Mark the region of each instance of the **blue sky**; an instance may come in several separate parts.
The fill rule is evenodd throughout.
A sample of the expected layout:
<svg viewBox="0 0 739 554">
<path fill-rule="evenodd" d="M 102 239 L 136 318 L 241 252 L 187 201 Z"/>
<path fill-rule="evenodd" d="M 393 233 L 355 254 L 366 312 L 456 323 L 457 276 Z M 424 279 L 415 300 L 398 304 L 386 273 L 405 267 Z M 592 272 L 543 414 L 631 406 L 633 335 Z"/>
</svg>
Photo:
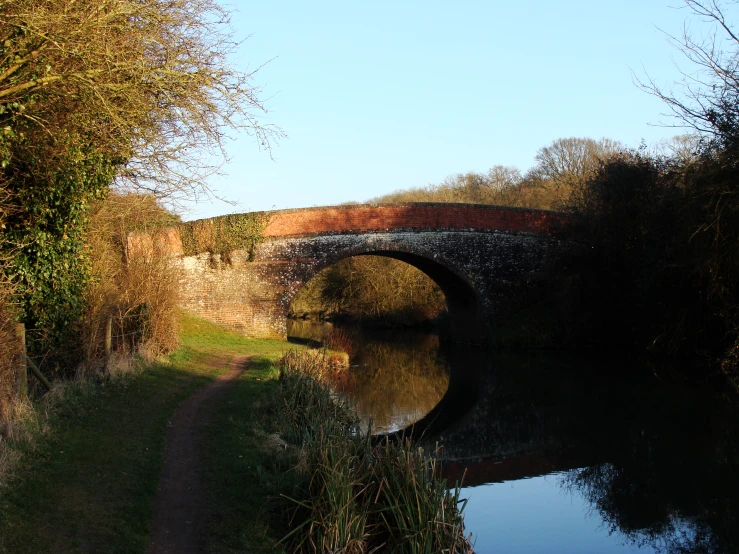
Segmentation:
<svg viewBox="0 0 739 554">
<path fill-rule="evenodd" d="M 255 82 L 262 85 L 270 112 L 264 120 L 277 125 L 289 136 L 274 147 L 271 158 L 249 136 L 237 136 L 229 145 L 231 160 L 223 169 L 228 174 L 208 182 L 218 195 L 238 204 L 234 206 L 215 200 L 191 205 L 186 218 L 205 217 L 233 212 L 336 204 L 352 200 L 361 201 L 398 189 L 441 182 L 448 175 L 470 171 L 485 171 L 496 163 L 528 169 L 537 150 L 560 137 L 609 137 L 635 147 L 643 140 L 650 144 L 680 131 L 658 126 L 665 106 L 635 87 L 632 74 L 649 75 L 665 87 L 679 77 L 673 62 L 681 59 L 660 30 L 679 34 L 688 12 L 674 7 L 681 0 L 558 1 L 481 2 L 468 0 L 448 1 L 302 2 L 273 0 L 268 2 L 235 2 L 233 24 L 238 37 L 247 37 L 236 61 L 245 70 L 269 61 L 257 74 Z"/>
</svg>

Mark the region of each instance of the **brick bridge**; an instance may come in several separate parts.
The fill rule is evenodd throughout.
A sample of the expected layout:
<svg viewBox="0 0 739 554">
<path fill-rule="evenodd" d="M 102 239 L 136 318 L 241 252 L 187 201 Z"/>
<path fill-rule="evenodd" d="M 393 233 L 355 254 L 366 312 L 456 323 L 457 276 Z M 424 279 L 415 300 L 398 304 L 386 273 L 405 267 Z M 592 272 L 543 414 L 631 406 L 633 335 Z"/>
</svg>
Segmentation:
<svg viewBox="0 0 739 554">
<path fill-rule="evenodd" d="M 170 232 L 167 241 L 182 267 L 181 304 L 185 310 L 248 336 L 286 338 L 286 318 L 291 302 L 302 286 L 320 271 L 344 258 L 359 255 L 379 255 L 399 259 L 420 269 L 438 284 L 446 296 L 453 338 L 465 342 L 484 342 L 498 322 L 515 308 L 515 301 L 540 269 L 548 254 L 561 243 L 555 234 L 563 222 L 562 214 L 535 210 L 464 204 L 407 203 L 379 205 L 352 205 L 266 212 L 262 241 L 250 249 L 237 250 L 225 256 L 206 252 L 184 256 L 180 235 Z"/>
</svg>

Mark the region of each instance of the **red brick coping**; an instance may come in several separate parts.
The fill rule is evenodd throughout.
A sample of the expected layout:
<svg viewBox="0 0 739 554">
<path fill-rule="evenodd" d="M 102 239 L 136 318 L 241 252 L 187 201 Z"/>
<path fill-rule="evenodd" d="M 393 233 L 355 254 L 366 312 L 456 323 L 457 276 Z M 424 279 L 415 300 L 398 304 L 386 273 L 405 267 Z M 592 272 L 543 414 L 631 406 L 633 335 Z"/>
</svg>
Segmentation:
<svg viewBox="0 0 739 554">
<path fill-rule="evenodd" d="M 471 204 L 427 203 L 405 203 L 399 204 L 330 206 L 271 212 L 269 221 L 263 232 L 264 237 L 273 237 L 342 232 L 378 231 L 400 229 L 458 229 L 507 231 L 543 234 L 553 234 L 566 220 L 565 214 L 547 211 Z"/>
</svg>

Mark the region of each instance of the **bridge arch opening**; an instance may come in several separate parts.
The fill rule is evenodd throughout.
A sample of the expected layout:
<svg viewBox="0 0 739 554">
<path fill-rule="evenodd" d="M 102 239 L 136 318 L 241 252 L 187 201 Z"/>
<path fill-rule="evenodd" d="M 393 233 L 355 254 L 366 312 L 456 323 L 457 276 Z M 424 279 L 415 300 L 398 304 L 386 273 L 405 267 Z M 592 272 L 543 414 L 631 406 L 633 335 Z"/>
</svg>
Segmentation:
<svg viewBox="0 0 739 554">
<path fill-rule="evenodd" d="M 468 409 L 475 396 L 481 373 L 478 360 L 470 360 L 469 346 L 453 343 L 470 342 L 470 336 L 478 336 L 486 326 L 479 314 L 479 300 L 467 282 L 438 262 L 418 254 L 394 251 L 374 251 L 344 257 L 314 273 L 292 300 L 288 322 L 288 335 L 292 341 L 317 344 L 322 343 L 340 349 L 347 344 L 352 368 L 337 384 L 353 401 L 362 421 L 372 421 L 374 432 L 393 433 L 406 429 L 433 431 L 440 425 L 448 425 Z M 356 301 L 356 291 L 340 291 L 336 288 L 366 287 L 375 289 L 367 294 L 397 294 L 396 288 L 404 284 L 422 297 L 418 303 L 400 306 L 413 313 L 401 314 L 403 321 L 392 320 L 384 322 L 396 328 L 382 331 L 375 327 L 380 321 L 335 317 L 343 306 L 323 306 L 323 313 L 317 313 L 316 304 L 340 302 L 343 292 L 350 296 L 350 301 Z M 398 329 L 397 325 L 417 323 L 441 315 L 438 333 L 415 329 Z M 321 315 L 335 325 L 300 319 L 321 319 Z M 346 318 L 361 325 L 347 325 Z M 440 334 L 451 341 L 439 341 Z M 370 308 L 363 315 L 373 315 Z M 368 274 L 357 277 L 363 271 Z"/>
<path fill-rule="evenodd" d="M 374 250 L 340 256 L 317 268 L 307 276 L 289 300 L 288 316 L 292 317 L 327 318 L 349 316 L 344 319 L 383 319 L 395 324 L 406 325 L 437 320 L 444 339 L 462 343 L 484 343 L 488 337 L 490 330 L 482 309 L 480 296 L 465 279 L 436 260 L 420 254 L 394 250 Z M 341 314 L 342 309 L 355 310 L 355 314 Z M 356 290 L 362 287 L 373 290 Z M 399 312 L 388 314 L 387 310 Z"/>
</svg>

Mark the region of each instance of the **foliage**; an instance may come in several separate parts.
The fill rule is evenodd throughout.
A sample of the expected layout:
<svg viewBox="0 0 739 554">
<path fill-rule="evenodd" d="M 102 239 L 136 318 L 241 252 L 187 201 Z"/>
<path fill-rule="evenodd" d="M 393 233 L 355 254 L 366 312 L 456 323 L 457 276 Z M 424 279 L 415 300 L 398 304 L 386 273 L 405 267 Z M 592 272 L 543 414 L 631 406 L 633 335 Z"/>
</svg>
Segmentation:
<svg viewBox="0 0 739 554">
<path fill-rule="evenodd" d="M 87 224 L 87 211 L 90 203 L 103 197 L 114 175 L 114 164 L 102 154 L 79 147 L 57 153 L 56 159 L 46 160 L 48 164 L 39 164 L 32 154 L 22 149 L 16 150 L 12 164 L 5 168 L 7 187 L 13 203 L 6 214 L 4 234 L 6 250 L 5 260 L 0 260 L 0 269 L 12 281 L 19 300 L 19 316 L 28 329 L 28 347 L 30 352 L 43 355 L 50 347 L 61 351 L 55 362 L 73 361 L 78 355 L 74 331 L 83 312 L 83 292 L 89 272 L 84 245 L 84 236 Z"/>
<path fill-rule="evenodd" d="M 232 252 L 238 250 L 247 250 L 251 258 L 255 246 L 259 244 L 263 239 L 262 233 L 269 220 L 269 212 L 254 212 L 253 213 L 235 214 L 183 223 L 179 227 L 183 250 L 185 256 L 192 256 L 203 253 L 216 254 L 227 260 Z"/>
<path fill-rule="evenodd" d="M 550 145 L 540 148 L 535 157 L 536 164 L 529 174 L 529 179 L 548 191 L 552 207 L 561 207 L 563 203 L 567 201 L 573 190 L 592 177 L 602 161 L 606 160 L 624 150 L 624 146 L 620 143 L 611 139 L 603 138 L 597 141 L 589 138 L 568 137 L 554 140 Z"/>
<path fill-rule="evenodd" d="M 374 203 L 421 202 L 470 203 L 501 205 L 520 207 L 539 207 L 543 202 L 539 197 L 539 191 L 532 188 L 518 169 L 512 166 L 498 166 L 491 167 L 487 174 L 471 172 L 448 177 L 442 183 L 398 191 L 370 200 Z"/>
<path fill-rule="evenodd" d="M 91 226 L 85 237 L 86 246 L 90 254 L 90 277 L 84 295 L 85 310 L 81 322 L 82 338 L 87 368 L 92 369 L 104 361 L 104 333 L 108 317 L 113 317 L 113 348 L 120 352 L 129 352 L 133 349 L 144 350 L 148 353 L 162 353 L 172 351 L 178 344 L 177 283 L 178 275 L 176 267 L 172 264 L 164 234 L 169 226 L 178 222 L 179 218 L 163 208 L 152 195 L 144 195 L 111 193 L 106 199 L 94 203 L 91 207 Z M 128 235 L 135 231 L 150 233 L 154 238 L 150 255 L 127 258 Z"/>
<path fill-rule="evenodd" d="M 616 340 L 618 344 L 641 350 L 649 346 L 656 347 L 657 338 L 665 332 L 660 319 L 662 311 L 673 312 L 676 307 L 685 305 L 687 298 L 683 297 L 682 304 L 676 306 L 671 299 L 680 294 L 665 269 L 671 254 L 681 239 L 675 212 L 681 192 L 667 176 L 668 163 L 637 152 L 621 154 L 602 164 L 591 178 L 575 188 L 567 206 L 572 213 L 570 232 L 577 237 L 587 237 L 587 246 L 562 263 L 578 276 L 579 290 L 572 292 L 580 297 L 577 303 L 581 319 L 580 338 L 590 343 Z M 666 347 L 674 352 L 680 340 L 665 333 Z"/>
<path fill-rule="evenodd" d="M 739 271 L 739 205 L 734 193 L 737 171 L 733 152 L 725 149 L 708 149 L 689 160 L 656 158 L 641 152 L 622 154 L 602 164 L 596 174 L 572 195 L 569 207 L 573 212 L 571 232 L 576 236 L 587 237 L 588 246 L 571 259 L 563 261 L 562 273 L 578 274 L 583 337 L 594 343 L 617 343 L 636 350 L 677 355 L 700 355 L 715 359 L 731 357 L 739 334 L 739 287 L 735 277 Z"/>
<path fill-rule="evenodd" d="M 236 45 L 230 34 L 229 13 L 212 0 L 105 0 L 101 2 L 49 0 L 11 0 L 4 2 L 0 20 L 0 101 L 3 106 L 0 118 L 6 137 L 25 136 L 39 163 L 46 163 L 39 145 L 59 151 L 70 145 L 58 139 L 66 133 L 117 163 L 117 177 L 122 183 L 159 196 L 203 191 L 203 175 L 213 169 L 212 155 L 220 150 L 227 129 L 250 131 L 265 148 L 280 131 L 260 124 L 256 114 L 265 111 L 258 97 L 260 90 L 252 84 L 253 73 L 240 72 L 228 64 Z M 12 164 L 13 143 L 5 151 L 5 165 Z M 40 137 L 49 136 L 54 144 L 46 144 Z"/>
<path fill-rule="evenodd" d="M 739 189 L 736 182 L 739 177 L 739 146 L 735 148 L 710 149 L 702 153 L 698 163 L 691 165 L 685 174 L 685 188 L 687 199 L 686 210 L 689 224 L 688 231 L 692 234 L 689 238 L 688 262 L 694 269 L 697 288 L 705 305 L 706 318 L 716 323 L 714 329 L 706 329 L 710 333 L 716 333 L 715 340 L 726 349 L 726 359 L 735 359 L 739 353 L 739 283 L 736 278 L 739 273 Z"/>
</svg>

